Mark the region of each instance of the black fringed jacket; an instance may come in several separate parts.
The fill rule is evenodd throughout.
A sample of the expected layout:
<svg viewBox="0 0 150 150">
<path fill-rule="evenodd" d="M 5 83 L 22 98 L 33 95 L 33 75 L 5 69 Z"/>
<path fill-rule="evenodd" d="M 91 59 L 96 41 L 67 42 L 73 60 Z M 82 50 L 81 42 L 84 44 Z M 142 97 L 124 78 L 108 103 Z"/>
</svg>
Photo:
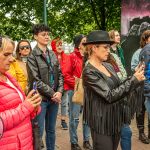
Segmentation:
<svg viewBox="0 0 150 150">
<path fill-rule="evenodd" d="M 137 92 L 137 90 L 140 84 L 139 83 L 137 79 L 133 76 L 122 83 L 121 84 L 120 80 L 111 65 L 107 63 L 103 63 L 103 64 L 114 77 L 115 77 L 118 84 L 114 89 L 111 89 L 108 84 L 108 77 L 101 72 L 89 63 L 84 67 L 82 78 L 83 76 L 84 98 L 84 107 L 83 118 L 86 123 L 90 126 L 90 128 L 100 134 L 107 135 L 115 135 L 119 133 L 122 125 L 126 123 L 130 123 L 135 111 L 137 110 L 138 106 L 140 107 L 142 103 L 140 99 L 141 95 L 138 95 L 139 99 L 135 99 L 134 95 L 142 92 Z"/>
</svg>

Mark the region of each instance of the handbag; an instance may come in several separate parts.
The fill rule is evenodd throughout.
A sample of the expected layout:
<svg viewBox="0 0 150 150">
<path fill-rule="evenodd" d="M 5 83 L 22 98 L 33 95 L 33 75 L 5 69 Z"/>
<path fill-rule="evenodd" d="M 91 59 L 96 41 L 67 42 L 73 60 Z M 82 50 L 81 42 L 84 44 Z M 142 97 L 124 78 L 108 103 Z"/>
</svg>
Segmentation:
<svg viewBox="0 0 150 150">
<path fill-rule="evenodd" d="M 72 102 L 80 105 L 83 105 L 84 91 L 82 83 L 82 76 L 81 78 L 77 78 L 76 76 L 75 80 L 75 84 L 74 93 L 72 98 Z"/>
</svg>

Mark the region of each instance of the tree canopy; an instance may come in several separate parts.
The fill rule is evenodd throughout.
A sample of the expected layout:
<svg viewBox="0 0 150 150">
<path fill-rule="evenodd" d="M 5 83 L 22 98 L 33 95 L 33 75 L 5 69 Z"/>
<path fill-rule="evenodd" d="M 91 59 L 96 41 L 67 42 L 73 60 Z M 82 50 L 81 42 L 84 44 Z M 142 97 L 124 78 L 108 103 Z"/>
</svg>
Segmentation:
<svg viewBox="0 0 150 150">
<path fill-rule="evenodd" d="M 53 37 L 60 36 L 65 40 L 70 42 L 76 34 L 87 34 L 90 30 L 100 29 L 107 30 L 114 29 L 120 30 L 121 4 L 120 0 L 112 0 L 114 1 L 106 0 L 75 0 L 77 1 L 71 0 L 47 0 L 47 19 L 48 25 L 51 29 L 52 35 Z M 11 1 L 9 0 L 1 0 L 0 5 L 0 16 L 1 20 L 0 25 L 0 34 L 7 35 L 11 37 L 15 40 L 26 39 L 31 39 L 32 35 L 30 31 L 31 31 L 32 25 L 38 23 L 43 23 L 43 6 L 44 0 L 16 0 Z"/>
</svg>

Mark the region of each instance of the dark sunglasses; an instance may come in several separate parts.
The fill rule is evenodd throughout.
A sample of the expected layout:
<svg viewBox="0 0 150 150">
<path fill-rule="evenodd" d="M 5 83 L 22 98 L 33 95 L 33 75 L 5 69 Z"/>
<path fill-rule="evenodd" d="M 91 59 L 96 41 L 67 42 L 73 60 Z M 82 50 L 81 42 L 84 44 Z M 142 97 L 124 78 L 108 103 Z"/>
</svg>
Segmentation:
<svg viewBox="0 0 150 150">
<path fill-rule="evenodd" d="M 22 50 L 26 49 L 30 49 L 30 46 L 28 45 L 26 46 L 21 46 L 18 48 Z"/>
</svg>

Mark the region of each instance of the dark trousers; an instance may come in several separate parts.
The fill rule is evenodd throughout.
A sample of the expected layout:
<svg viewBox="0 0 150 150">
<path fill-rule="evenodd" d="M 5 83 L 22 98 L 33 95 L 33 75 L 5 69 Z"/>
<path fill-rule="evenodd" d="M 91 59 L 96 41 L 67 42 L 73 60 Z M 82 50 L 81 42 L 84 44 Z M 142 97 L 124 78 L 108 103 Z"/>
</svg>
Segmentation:
<svg viewBox="0 0 150 150">
<path fill-rule="evenodd" d="M 139 129 L 139 133 L 144 133 L 144 125 L 145 113 L 146 109 L 144 104 L 144 100 L 143 103 L 142 107 L 141 112 L 137 113 L 136 116 L 137 128 Z M 150 131 L 150 119 L 148 119 L 148 127 Z"/>
<path fill-rule="evenodd" d="M 117 150 L 120 138 L 120 136 L 112 136 L 102 135 L 97 133 L 93 130 L 91 130 L 91 132 L 93 143 L 93 150 Z"/>
</svg>

